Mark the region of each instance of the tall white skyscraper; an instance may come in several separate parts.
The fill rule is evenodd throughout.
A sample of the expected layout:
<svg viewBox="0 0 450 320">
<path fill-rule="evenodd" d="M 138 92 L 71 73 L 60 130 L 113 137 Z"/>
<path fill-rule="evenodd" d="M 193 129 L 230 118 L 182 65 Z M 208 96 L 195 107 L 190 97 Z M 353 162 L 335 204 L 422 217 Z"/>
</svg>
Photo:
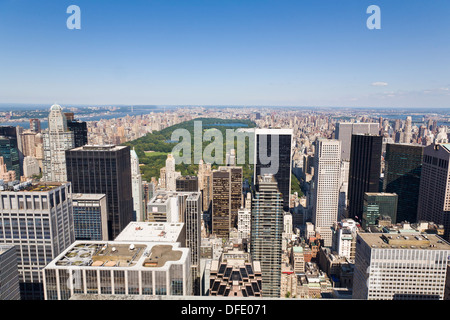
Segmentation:
<svg viewBox="0 0 450 320">
<path fill-rule="evenodd" d="M 175 171 L 175 159 L 172 154 L 168 154 L 166 161 L 165 172 L 165 181 L 166 191 L 176 191 L 176 179 L 181 176 L 181 173 Z"/>
<path fill-rule="evenodd" d="M 331 229 L 333 223 L 337 221 L 339 204 L 340 177 L 341 159 L 341 146 L 339 140 L 318 139 L 316 147 L 316 154 L 314 158 L 314 165 L 315 171 L 314 176 L 313 217 L 313 221 L 316 231 L 320 233 L 322 239 L 324 239 L 324 246 L 328 247 L 332 245 L 332 233 Z"/>
<path fill-rule="evenodd" d="M 143 191 L 142 178 L 139 166 L 139 160 L 137 155 L 134 149 L 130 150 L 131 168 L 132 191 L 133 205 L 133 210 L 137 221 L 145 221 L 143 204 Z"/>
<path fill-rule="evenodd" d="M 73 132 L 68 129 L 66 118 L 62 110 L 61 106 L 55 104 L 51 107 L 48 119 L 48 130 L 44 133 L 43 138 L 44 146 L 43 175 L 44 181 L 63 182 L 67 181 L 66 160 L 65 151 L 74 148 L 74 137 Z"/>
<path fill-rule="evenodd" d="M 411 116 L 407 116 L 405 123 L 404 129 L 403 140 L 404 143 L 410 143 L 412 138 L 412 118 Z"/>
</svg>

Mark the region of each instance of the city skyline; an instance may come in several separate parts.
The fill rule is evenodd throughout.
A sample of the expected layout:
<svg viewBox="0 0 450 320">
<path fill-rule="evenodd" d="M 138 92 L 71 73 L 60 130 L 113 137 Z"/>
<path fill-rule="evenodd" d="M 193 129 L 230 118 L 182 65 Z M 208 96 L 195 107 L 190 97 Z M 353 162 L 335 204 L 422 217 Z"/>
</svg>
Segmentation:
<svg viewBox="0 0 450 320">
<path fill-rule="evenodd" d="M 162 315 L 212 315 L 303 316 L 304 310 L 320 311 L 295 303 L 307 300 L 450 300 L 450 43 L 448 39 L 450 2 L 415 0 L 404 2 L 383 0 L 311 1 L 285 0 L 210 0 L 60 1 L 0 0 L 0 95 L 0 300 L 150 300 L 167 303 Z M 275 309 L 269 300 L 282 300 Z"/>
<path fill-rule="evenodd" d="M 2 72 L 0 79 L 0 103 L 86 104 L 219 105 L 314 106 L 444 108 L 450 100 L 450 83 L 448 79 L 450 46 L 442 40 L 449 25 L 446 15 L 450 4 L 443 2 L 410 1 L 406 4 L 381 0 L 374 2 L 349 0 L 342 4 L 327 0 L 316 4 L 294 1 L 244 1 L 210 2 L 197 0 L 188 2 L 138 1 L 131 6 L 122 1 L 96 2 L 76 1 L 81 11 L 81 30 L 71 30 L 66 27 L 68 1 L 58 2 L 3 1 L 0 12 L 0 29 L 12 32 L 0 32 L 0 39 L 9 49 L 0 53 Z M 365 23 L 370 16 L 365 10 L 373 3 L 381 9 L 381 29 L 369 30 Z"/>
</svg>

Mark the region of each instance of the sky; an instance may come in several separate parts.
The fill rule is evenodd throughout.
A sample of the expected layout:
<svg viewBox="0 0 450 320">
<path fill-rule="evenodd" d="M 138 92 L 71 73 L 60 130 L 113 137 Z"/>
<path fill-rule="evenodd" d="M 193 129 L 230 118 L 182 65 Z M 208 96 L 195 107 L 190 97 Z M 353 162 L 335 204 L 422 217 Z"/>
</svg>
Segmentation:
<svg viewBox="0 0 450 320">
<path fill-rule="evenodd" d="M 78 0 L 0 0 L 0 103 L 107 105 L 181 105 L 316 106 L 440 108 L 450 107 L 450 1 L 444 0 L 370 0 L 136 0 L 130 1 Z M 68 29 L 66 23 L 71 14 L 66 11 L 71 4 L 80 7 L 81 30 Z M 365 12 L 371 4 L 380 7 L 381 29 L 369 29 L 365 23 L 372 14 Z"/>
</svg>

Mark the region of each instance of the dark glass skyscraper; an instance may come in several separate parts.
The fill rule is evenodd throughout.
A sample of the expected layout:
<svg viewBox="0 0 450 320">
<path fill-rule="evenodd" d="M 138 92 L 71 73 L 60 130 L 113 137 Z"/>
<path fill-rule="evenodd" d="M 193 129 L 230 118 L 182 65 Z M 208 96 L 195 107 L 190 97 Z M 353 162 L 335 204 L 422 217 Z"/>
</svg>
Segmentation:
<svg viewBox="0 0 450 320">
<path fill-rule="evenodd" d="M 96 146 L 87 145 L 82 147 L 72 149 L 66 151 L 67 180 L 72 182 L 73 193 L 106 194 L 107 198 L 108 218 L 108 236 L 110 240 L 114 239 L 132 219 L 133 215 L 132 186 L 131 188 L 131 171 L 130 148 L 127 146 L 116 146 L 112 145 Z"/>
<path fill-rule="evenodd" d="M 74 142 L 75 148 L 83 146 L 87 144 L 88 144 L 88 136 L 87 123 L 82 121 L 74 120 L 68 120 L 67 123 L 67 128 L 74 133 Z"/>
<path fill-rule="evenodd" d="M 389 193 L 396 193 L 398 196 L 397 221 L 392 222 L 408 221 L 414 223 L 417 219 L 417 206 L 419 195 L 420 182 L 422 167 L 422 162 L 424 146 L 408 144 L 386 144 L 385 167 L 383 185 L 383 191 Z"/>
<path fill-rule="evenodd" d="M 364 194 L 364 202 L 362 220 L 362 227 L 365 228 L 372 225 L 375 225 L 377 218 L 382 217 L 389 216 L 392 222 L 395 223 L 396 219 L 398 199 L 398 195 L 394 193 L 372 193 L 368 192 Z"/>
<path fill-rule="evenodd" d="M 177 178 L 176 179 L 176 191 L 179 192 L 198 192 L 199 190 L 198 181 L 198 177 L 194 176 L 181 176 Z"/>
<path fill-rule="evenodd" d="M 12 126 L 0 126 L 0 154 L 3 158 L 7 168 L 7 170 L 11 170 L 15 171 L 17 180 L 20 180 L 21 172 L 18 143 L 16 131 L 16 128 Z"/>
<path fill-rule="evenodd" d="M 361 221 L 362 217 L 364 198 L 364 192 L 379 192 L 379 186 L 381 166 L 382 142 L 382 136 L 363 134 L 356 134 L 352 136 L 350 158 L 348 196 L 348 206 L 349 218 L 356 220 Z"/>
<path fill-rule="evenodd" d="M 289 211 L 289 201 L 291 189 L 291 172 L 292 150 L 292 129 L 255 129 L 255 166 L 253 183 L 255 183 L 258 176 L 266 174 L 273 174 L 277 182 L 278 188 L 282 195 L 283 199 L 283 208 L 285 211 Z M 268 161 L 268 159 L 272 159 L 274 161 Z M 274 159 L 277 155 L 278 159 Z M 274 149 L 276 146 L 277 150 Z"/>
</svg>

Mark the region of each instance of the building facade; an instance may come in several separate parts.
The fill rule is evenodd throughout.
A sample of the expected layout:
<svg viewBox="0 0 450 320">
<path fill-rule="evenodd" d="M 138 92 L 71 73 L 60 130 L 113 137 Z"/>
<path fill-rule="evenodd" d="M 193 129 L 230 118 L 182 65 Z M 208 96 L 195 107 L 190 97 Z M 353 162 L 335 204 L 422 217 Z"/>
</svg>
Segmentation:
<svg viewBox="0 0 450 320">
<path fill-rule="evenodd" d="M 348 198 L 348 218 L 360 221 L 362 216 L 364 199 L 364 192 L 379 192 L 381 168 L 382 138 L 381 136 L 362 134 L 353 134 L 352 136 L 349 175 Z"/>
<path fill-rule="evenodd" d="M 273 175 L 265 175 L 259 176 L 253 198 L 252 205 L 251 232 L 250 250 L 253 261 L 259 261 L 261 265 L 262 275 L 262 297 L 280 297 L 281 267 L 282 244 L 283 222 L 283 198 L 278 189 L 278 185 Z"/>
<path fill-rule="evenodd" d="M 43 298 L 41 269 L 43 268 L 74 241 L 74 229 L 72 212 L 71 183 L 48 182 L 31 184 L 27 182 L 17 185 L 12 189 L 3 190 L 0 194 L 0 243 L 6 245 L 15 245 L 16 251 L 22 300 L 39 300 Z"/>
<path fill-rule="evenodd" d="M 379 135 L 379 123 L 360 123 L 340 122 L 336 124 L 335 139 L 341 141 L 341 147 L 342 157 L 341 155 L 342 160 L 350 161 L 350 157 L 352 142 L 352 135 L 357 134 L 362 134 Z"/>
<path fill-rule="evenodd" d="M 418 202 L 418 220 L 431 221 L 435 223 L 444 225 L 445 235 L 445 239 L 450 239 L 450 199 L 448 196 L 450 193 L 450 177 L 449 173 L 450 149 L 450 144 L 434 144 L 425 147 L 423 161 Z"/>
<path fill-rule="evenodd" d="M 0 247 L 0 300 L 20 300 L 19 272 L 18 271 L 16 250 L 14 245 L 3 245 L 3 243 Z"/>
<path fill-rule="evenodd" d="M 130 149 L 128 146 L 122 146 L 106 145 L 102 146 L 87 145 L 66 151 L 67 167 L 67 178 L 72 184 L 73 193 L 94 194 L 106 194 L 107 199 L 108 219 L 108 235 L 110 240 L 115 238 L 128 223 L 132 221 L 133 213 Z"/>
<path fill-rule="evenodd" d="M 424 146 L 420 145 L 404 144 L 396 144 L 386 143 L 385 163 L 385 167 L 383 183 L 383 191 L 387 193 L 395 193 L 398 195 L 397 220 L 392 222 L 408 221 L 413 223 L 417 221 L 417 211 L 422 165 Z"/>
<path fill-rule="evenodd" d="M 314 164 L 315 171 L 314 176 L 314 190 L 313 221 L 316 231 L 320 233 L 321 237 L 324 241 L 325 246 L 332 246 L 332 235 L 331 228 L 333 224 L 338 218 L 340 180 L 341 158 L 341 148 L 340 141 L 336 140 L 322 139 L 318 139 L 316 145 L 316 152 Z"/>
<path fill-rule="evenodd" d="M 447 268 L 450 255 L 450 244 L 438 236 L 431 234 L 422 234 L 411 237 L 403 235 L 394 235 L 375 233 L 358 233 L 357 238 L 354 278 L 353 283 L 353 299 L 376 300 L 442 300 L 444 295 Z"/>
<path fill-rule="evenodd" d="M 51 107 L 48 119 L 48 130 L 43 135 L 43 148 L 44 152 L 43 167 L 43 177 L 44 181 L 51 181 L 64 182 L 68 181 L 67 176 L 65 151 L 74 148 L 74 133 L 67 128 L 67 120 L 62 110 L 61 106 L 55 104 Z"/>
<path fill-rule="evenodd" d="M 108 217 L 107 210 L 107 202 L 105 194 L 73 194 L 72 197 L 75 240 L 108 240 L 108 229 L 107 221 Z"/>
<path fill-rule="evenodd" d="M 278 188 L 283 197 L 283 208 L 285 211 L 289 211 L 289 202 L 291 191 L 291 176 L 292 172 L 291 168 L 292 160 L 292 149 L 293 129 L 255 129 L 255 147 L 254 172 L 253 183 L 257 184 L 257 177 L 267 174 L 271 174 L 274 175 L 278 185 Z"/>
<path fill-rule="evenodd" d="M 68 300 L 73 294 L 96 294 L 170 296 L 188 296 L 192 290 L 190 270 L 189 249 L 180 247 L 178 243 L 126 242 L 118 242 L 76 241 L 70 247 L 57 257 L 42 270 L 42 276 L 44 280 L 44 286 L 45 300 Z"/>
</svg>

